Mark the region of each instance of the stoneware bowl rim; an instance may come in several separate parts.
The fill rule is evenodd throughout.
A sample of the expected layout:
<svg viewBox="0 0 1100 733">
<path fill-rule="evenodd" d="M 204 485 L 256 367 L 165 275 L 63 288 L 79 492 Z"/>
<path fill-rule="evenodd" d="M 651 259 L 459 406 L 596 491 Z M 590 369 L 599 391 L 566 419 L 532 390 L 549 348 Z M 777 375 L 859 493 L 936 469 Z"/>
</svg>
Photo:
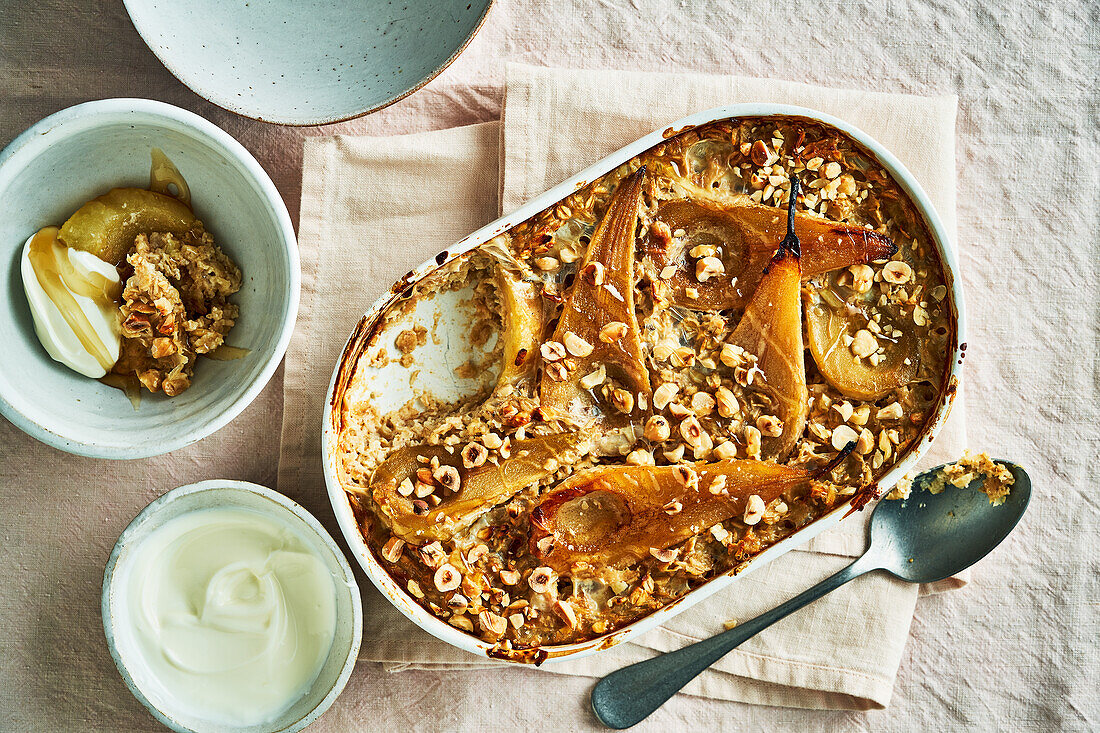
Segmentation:
<svg viewBox="0 0 1100 733">
<path fill-rule="evenodd" d="M 199 96 L 225 110 L 256 121 L 294 127 L 317 126 L 349 121 L 381 110 L 413 94 L 435 79 L 461 55 L 481 30 L 496 0 L 484 0 L 484 9 L 470 31 L 450 55 L 441 63 L 426 74 L 398 92 L 387 97 L 380 102 L 363 107 L 355 107 L 336 113 L 309 116 L 289 114 L 285 112 L 252 106 L 238 99 L 236 94 L 220 92 L 214 85 L 202 83 L 201 79 L 190 73 L 164 48 L 155 40 L 153 27 L 143 15 L 134 13 L 135 0 L 123 0 L 128 16 L 145 44 L 172 75 Z"/>
<path fill-rule="evenodd" d="M 101 598 L 101 615 L 107 644 L 113 660 L 128 689 L 156 719 L 178 733 L 196 733 L 194 729 L 173 718 L 148 699 L 134 681 L 119 652 L 112 623 L 111 599 L 114 576 L 120 557 L 134 536 L 159 527 L 158 516 L 167 506 L 200 493 L 223 493 L 229 497 L 234 493 L 247 492 L 269 500 L 274 505 L 265 510 L 292 523 L 298 522 L 303 532 L 310 530 L 331 554 L 343 573 L 343 578 L 335 579 L 338 593 L 341 580 L 346 587 L 352 606 L 351 636 L 346 659 L 334 684 L 323 699 L 300 719 L 282 728 L 255 726 L 243 728 L 251 733 L 261 729 L 274 733 L 296 733 L 319 718 L 332 704 L 342 691 L 353 672 L 361 642 L 363 621 L 361 595 L 351 567 L 336 541 L 312 514 L 299 504 L 283 494 L 258 484 L 244 481 L 212 479 L 177 487 L 157 498 L 140 511 L 121 533 L 113 548 L 105 567 Z M 227 505 L 236 505 L 230 497 Z M 334 637 L 333 646 L 340 642 Z"/>
</svg>

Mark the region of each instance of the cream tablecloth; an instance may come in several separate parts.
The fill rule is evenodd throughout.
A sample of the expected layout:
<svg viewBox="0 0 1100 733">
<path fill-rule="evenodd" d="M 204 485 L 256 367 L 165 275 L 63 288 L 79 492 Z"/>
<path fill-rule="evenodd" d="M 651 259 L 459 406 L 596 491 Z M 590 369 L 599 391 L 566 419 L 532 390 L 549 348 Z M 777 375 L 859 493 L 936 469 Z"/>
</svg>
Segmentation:
<svg viewBox="0 0 1100 733">
<path fill-rule="evenodd" d="M 301 139 L 318 133 L 394 134 L 496 119 L 506 60 L 558 66 L 730 73 L 883 91 L 958 95 L 958 216 L 970 320 L 969 443 L 1029 464 L 1037 491 L 1025 522 L 1004 547 L 977 566 L 968 589 L 920 599 L 889 708 L 871 713 L 791 710 L 678 696 L 642 727 L 652 730 L 696 727 L 877 729 L 1088 730 L 1100 725 L 1097 690 L 1100 523 L 1091 479 L 1099 451 L 1097 243 L 1100 136 L 1095 92 L 1100 11 L 1095 3 L 916 1 L 886 10 L 871 2 L 751 5 L 685 0 L 500 0 L 479 37 L 450 69 L 415 96 L 366 119 L 324 129 L 293 130 L 262 125 L 222 112 L 191 94 L 163 69 L 134 32 L 119 2 L 48 1 L 6 5 L 0 13 L 0 140 L 7 141 L 44 115 L 79 101 L 112 96 L 146 96 L 172 102 L 205 114 L 241 140 L 271 173 L 295 216 L 300 192 Z M 220 475 L 274 485 L 281 408 L 281 373 L 251 408 L 221 432 L 168 458 L 121 464 L 70 458 L 34 442 L 0 421 L 0 574 L 0 730 L 159 730 L 127 692 L 108 657 L 97 614 L 100 574 L 111 545 L 127 521 L 156 494 L 179 484 Z M 488 673 L 414 672 L 392 675 L 364 662 L 317 730 L 520 728 L 587 729 L 594 726 L 585 700 L 591 681 L 516 670 Z M 300 495 L 293 494 L 332 526 L 324 497 Z"/>
</svg>

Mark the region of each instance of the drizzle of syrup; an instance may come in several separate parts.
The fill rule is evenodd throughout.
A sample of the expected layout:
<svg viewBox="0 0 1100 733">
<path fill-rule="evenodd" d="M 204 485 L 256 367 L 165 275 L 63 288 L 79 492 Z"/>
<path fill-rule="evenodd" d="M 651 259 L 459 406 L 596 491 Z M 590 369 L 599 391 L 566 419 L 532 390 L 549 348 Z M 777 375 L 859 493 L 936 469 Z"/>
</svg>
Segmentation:
<svg viewBox="0 0 1100 733">
<path fill-rule="evenodd" d="M 68 250 L 57 238 L 58 227 L 45 227 L 34 235 L 28 249 L 28 258 L 40 285 L 47 296 L 57 308 L 82 345 L 105 370 L 110 371 L 115 361 L 76 300 L 74 294 L 90 298 L 101 308 L 116 307 L 121 293 L 121 283 L 110 280 L 99 273 L 91 272 L 86 275 L 78 271 L 69 259 Z"/>
</svg>

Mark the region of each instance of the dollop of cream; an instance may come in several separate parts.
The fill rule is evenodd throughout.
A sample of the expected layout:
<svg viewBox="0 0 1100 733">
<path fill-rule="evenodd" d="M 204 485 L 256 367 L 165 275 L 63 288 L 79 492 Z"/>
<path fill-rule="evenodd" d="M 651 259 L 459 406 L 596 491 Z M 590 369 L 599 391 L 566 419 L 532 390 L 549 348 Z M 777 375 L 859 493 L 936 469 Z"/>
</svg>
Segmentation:
<svg viewBox="0 0 1100 733">
<path fill-rule="evenodd" d="M 322 560 L 296 532 L 280 520 L 244 508 L 204 509 L 178 516 L 153 532 L 131 551 L 133 559 L 125 577 L 129 623 L 144 662 L 147 679 L 135 680 L 157 704 L 222 724 L 253 725 L 276 719 L 309 690 L 328 656 L 335 632 L 335 588 L 333 578 Z"/>
<path fill-rule="evenodd" d="M 119 275 L 115 267 L 90 253 L 66 247 L 58 240 L 56 227 L 46 227 L 28 239 L 23 249 L 21 260 L 21 274 L 36 333 L 43 346 L 53 359 L 86 376 L 96 379 L 105 376 L 119 358 L 121 339 L 119 308 L 117 302 L 121 287 Z"/>
</svg>

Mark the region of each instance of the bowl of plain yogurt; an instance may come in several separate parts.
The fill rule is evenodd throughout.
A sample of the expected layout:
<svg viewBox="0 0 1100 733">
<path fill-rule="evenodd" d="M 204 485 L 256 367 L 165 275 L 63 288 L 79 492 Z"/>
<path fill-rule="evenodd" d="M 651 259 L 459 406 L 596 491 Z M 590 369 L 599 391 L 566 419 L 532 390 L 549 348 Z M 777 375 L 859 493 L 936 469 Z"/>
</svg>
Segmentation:
<svg viewBox="0 0 1100 733">
<path fill-rule="evenodd" d="M 336 543 L 313 516 L 282 494 L 248 482 L 216 480 L 187 485 L 168 492 L 147 506 L 122 533 L 108 561 L 104 577 L 102 611 L 106 640 L 126 685 L 159 721 L 178 732 L 298 732 L 322 715 L 342 691 L 355 665 L 362 632 L 361 597 L 350 567 Z"/>
</svg>

